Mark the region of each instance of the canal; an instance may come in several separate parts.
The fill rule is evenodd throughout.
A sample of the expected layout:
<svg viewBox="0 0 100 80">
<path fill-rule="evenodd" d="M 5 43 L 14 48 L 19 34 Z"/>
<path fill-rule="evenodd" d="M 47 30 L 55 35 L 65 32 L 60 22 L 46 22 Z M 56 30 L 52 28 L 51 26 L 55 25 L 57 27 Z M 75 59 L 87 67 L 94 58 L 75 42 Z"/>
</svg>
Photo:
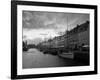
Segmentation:
<svg viewBox="0 0 100 80">
<path fill-rule="evenodd" d="M 23 68 L 25 69 L 28 68 L 40 68 L 55 67 L 63 67 L 67 66 L 65 67 L 70 66 L 80 66 L 85 65 L 83 63 L 79 62 L 76 61 L 72 59 L 68 59 L 62 58 L 57 55 L 53 55 L 48 53 L 49 54 L 43 54 L 45 53 L 41 52 L 38 50 L 34 48 L 33 49 L 29 49 L 27 52 L 23 52 L 22 57 Z"/>
</svg>

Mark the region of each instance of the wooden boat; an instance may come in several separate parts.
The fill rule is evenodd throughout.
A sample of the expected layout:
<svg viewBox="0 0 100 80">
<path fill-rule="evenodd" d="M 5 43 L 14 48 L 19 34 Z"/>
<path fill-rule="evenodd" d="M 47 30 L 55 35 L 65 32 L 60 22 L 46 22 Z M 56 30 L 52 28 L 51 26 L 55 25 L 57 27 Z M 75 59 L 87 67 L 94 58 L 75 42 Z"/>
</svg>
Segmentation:
<svg viewBox="0 0 100 80">
<path fill-rule="evenodd" d="M 62 52 L 64 53 L 60 53 L 57 55 L 63 58 L 74 59 L 74 54 L 71 52 L 66 53 L 68 52 L 66 52 Z"/>
</svg>

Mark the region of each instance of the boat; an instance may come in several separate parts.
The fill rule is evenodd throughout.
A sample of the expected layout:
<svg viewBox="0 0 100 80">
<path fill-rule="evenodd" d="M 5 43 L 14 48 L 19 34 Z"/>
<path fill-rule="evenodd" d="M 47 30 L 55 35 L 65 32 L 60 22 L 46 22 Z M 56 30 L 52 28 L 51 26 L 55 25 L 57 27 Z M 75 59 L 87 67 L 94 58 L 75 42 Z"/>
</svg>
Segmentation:
<svg viewBox="0 0 100 80">
<path fill-rule="evenodd" d="M 59 53 L 58 56 L 64 58 L 70 59 L 74 59 L 74 54 L 71 52 L 66 53 L 68 52 L 61 52 L 63 53 Z"/>
</svg>

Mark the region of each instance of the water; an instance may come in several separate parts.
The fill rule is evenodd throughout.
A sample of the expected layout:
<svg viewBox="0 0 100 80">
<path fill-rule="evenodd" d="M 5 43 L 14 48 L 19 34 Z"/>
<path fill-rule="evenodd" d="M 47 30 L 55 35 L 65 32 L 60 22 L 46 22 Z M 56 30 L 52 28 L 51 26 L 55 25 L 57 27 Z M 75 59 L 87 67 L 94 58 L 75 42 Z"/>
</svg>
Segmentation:
<svg viewBox="0 0 100 80">
<path fill-rule="evenodd" d="M 58 67 L 73 66 L 80 66 L 84 64 L 75 61 L 71 59 L 66 59 L 62 58 L 57 55 L 47 54 L 43 54 L 45 53 L 38 51 L 40 50 L 34 49 L 29 49 L 29 51 L 25 52 L 23 52 L 22 57 L 23 55 L 22 60 L 24 70 L 26 68 L 41 68 L 54 67 Z"/>
</svg>

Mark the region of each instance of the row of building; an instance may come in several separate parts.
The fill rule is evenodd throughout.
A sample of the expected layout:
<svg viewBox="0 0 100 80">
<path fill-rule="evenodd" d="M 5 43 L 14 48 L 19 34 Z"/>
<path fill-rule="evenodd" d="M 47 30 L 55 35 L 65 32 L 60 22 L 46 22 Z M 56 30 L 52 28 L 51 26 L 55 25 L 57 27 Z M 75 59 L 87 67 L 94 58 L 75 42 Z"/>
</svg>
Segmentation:
<svg viewBox="0 0 100 80">
<path fill-rule="evenodd" d="M 83 45 L 89 45 L 89 21 L 86 21 L 85 23 L 78 25 L 74 28 L 69 31 L 66 31 L 64 35 L 55 37 L 56 38 L 50 39 L 47 41 L 45 41 L 39 44 L 39 45 L 47 47 L 56 48 L 70 48 L 71 49 L 78 48 Z"/>
</svg>

